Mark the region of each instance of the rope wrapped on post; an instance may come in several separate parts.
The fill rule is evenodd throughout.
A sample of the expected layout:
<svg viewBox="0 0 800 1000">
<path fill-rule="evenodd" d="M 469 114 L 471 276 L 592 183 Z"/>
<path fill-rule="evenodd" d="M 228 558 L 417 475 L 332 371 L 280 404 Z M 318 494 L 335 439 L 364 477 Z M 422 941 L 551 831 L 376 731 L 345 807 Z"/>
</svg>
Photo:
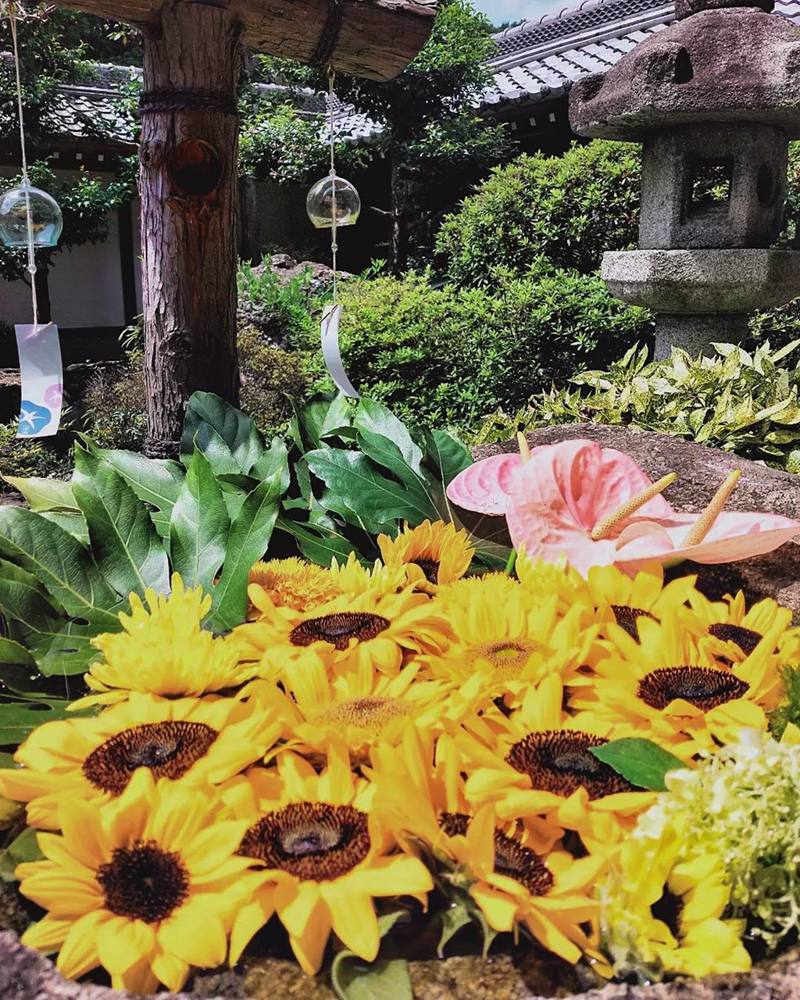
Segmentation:
<svg viewBox="0 0 800 1000">
<path fill-rule="evenodd" d="M 157 88 L 143 92 L 140 98 L 140 111 L 142 115 L 155 113 L 189 111 L 212 111 L 234 116 L 238 115 L 236 96 L 225 91 L 196 87 L 170 87 L 168 88 Z"/>
</svg>

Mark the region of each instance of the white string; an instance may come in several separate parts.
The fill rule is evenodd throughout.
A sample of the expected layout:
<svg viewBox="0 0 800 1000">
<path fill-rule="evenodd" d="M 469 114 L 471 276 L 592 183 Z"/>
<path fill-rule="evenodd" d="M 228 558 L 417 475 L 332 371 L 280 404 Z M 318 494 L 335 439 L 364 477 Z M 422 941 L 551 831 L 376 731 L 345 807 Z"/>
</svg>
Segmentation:
<svg viewBox="0 0 800 1000">
<path fill-rule="evenodd" d="M 330 175 L 332 182 L 332 243 L 331 247 L 333 276 L 333 304 L 336 305 L 338 301 L 338 279 L 337 256 L 338 251 L 337 234 L 336 173 L 335 162 L 334 111 L 334 88 L 335 70 L 331 65 L 328 70 L 329 90 L 328 100 L 329 110 L 330 165 Z"/>
<path fill-rule="evenodd" d="M 25 191 L 26 207 L 27 247 L 27 270 L 30 275 L 34 335 L 38 330 L 38 307 L 35 277 L 36 271 L 32 213 L 29 190 L 30 183 L 29 178 L 24 129 L 23 102 L 16 24 L 16 16 L 14 0 L 5 0 L 7 7 L 10 26 L 15 72 L 19 130 L 22 166 L 23 187 Z"/>
</svg>

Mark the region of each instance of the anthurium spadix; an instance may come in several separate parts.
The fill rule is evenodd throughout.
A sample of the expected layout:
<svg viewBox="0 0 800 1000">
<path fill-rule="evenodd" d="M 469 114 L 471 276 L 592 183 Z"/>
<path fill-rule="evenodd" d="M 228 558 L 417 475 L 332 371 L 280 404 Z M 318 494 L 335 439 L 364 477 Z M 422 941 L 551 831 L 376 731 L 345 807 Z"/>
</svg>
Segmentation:
<svg viewBox="0 0 800 1000">
<path fill-rule="evenodd" d="M 567 561 L 584 574 L 593 566 L 614 564 L 632 572 L 652 560 L 670 564 L 690 559 L 700 563 L 724 563 L 770 552 L 800 533 L 800 522 L 784 516 L 751 512 L 729 512 L 722 510 L 740 475 L 732 473 L 701 515 L 677 513 L 661 494 L 676 478 L 673 473 L 654 484 L 630 456 L 587 440 L 573 440 L 516 454 L 494 456 L 476 463 L 457 475 L 447 489 L 448 498 L 461 508 L 485 514 L 505 515 L 513 546 L 547 562 Z"/>
</svg>

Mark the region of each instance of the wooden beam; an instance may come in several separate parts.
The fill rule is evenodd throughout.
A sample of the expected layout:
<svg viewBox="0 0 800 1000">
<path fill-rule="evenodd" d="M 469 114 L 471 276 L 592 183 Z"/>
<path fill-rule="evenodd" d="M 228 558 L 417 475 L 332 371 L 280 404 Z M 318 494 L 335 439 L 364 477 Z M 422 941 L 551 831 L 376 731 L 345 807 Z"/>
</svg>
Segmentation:
<svg viewBox="0 0 800 1000">
<path fill-rule="evenodd" d="M 242 26 L 242 40 L 250 50 L 311 64 L 315 55 L 322 64 L 332 64 L 337 71 L 379 80 L 391 79 L 400 73 L 426 43 L 431 31 L 439 0 L 341 0 L 341 14 L 336 14 L 338 0 L 219 0 L 219 4 Z M 57 0 L 57 5 L 133 24 L 152 34 L 160 31 L 164 0 Z"/>
</svg>

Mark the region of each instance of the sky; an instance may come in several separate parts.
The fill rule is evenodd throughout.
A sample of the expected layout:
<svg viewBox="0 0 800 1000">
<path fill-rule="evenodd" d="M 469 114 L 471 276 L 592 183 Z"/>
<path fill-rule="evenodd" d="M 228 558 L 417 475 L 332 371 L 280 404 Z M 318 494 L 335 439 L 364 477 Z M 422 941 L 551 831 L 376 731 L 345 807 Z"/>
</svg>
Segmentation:
<svg viewBox="0 0 800 1000">
<path fill-rule="evenodd" d="M 494 23 L 501 23 L 505 21 L 514 21 L 522 19 L 537 19 L 546 13 L 552 13 L 569 6 L 576 5 L 577 0 L 473 0 L 477 9 L 487 14 Z"/>
</svg>

